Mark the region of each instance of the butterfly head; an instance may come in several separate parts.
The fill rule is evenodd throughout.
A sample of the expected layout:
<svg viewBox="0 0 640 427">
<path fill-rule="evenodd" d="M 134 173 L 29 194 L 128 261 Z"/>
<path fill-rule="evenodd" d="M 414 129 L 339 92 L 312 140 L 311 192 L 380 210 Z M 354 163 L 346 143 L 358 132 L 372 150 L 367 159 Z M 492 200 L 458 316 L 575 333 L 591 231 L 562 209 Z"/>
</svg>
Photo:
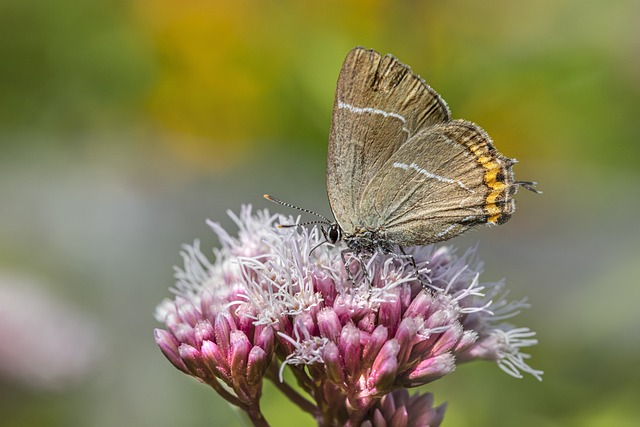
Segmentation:
<svg viewBox="0 0 640 427">
<path fill-rule="evenodd" d="M 340 227 L 337 223 L 331 223 L 326 231 L 323 226 L 321 229 L 325 238 L 328 243 L 334 244 L 342 239 L 342 231 Z"/>
</svg>

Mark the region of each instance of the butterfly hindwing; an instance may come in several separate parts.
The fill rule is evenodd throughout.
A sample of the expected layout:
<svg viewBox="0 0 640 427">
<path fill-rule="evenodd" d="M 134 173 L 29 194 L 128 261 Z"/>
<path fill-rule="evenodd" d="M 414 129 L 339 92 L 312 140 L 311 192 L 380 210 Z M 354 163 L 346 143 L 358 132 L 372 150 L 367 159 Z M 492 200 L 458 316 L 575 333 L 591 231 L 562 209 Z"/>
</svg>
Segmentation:
<svg viewBox="0 0 640 427">
<path fill-rule="evenodd" d="M 473 123 L 462 120 L 455 120 L 425 128 L 412 137 L 395 152 L 369 182 L 362 196 L 359 211 L 363 215 L 353 220 L 365 229 L 376 230 L 389 241 L 405 246 L 422 245 L 452 238 L 475 225 L 487 223 L 504 223 L 514 211 L 513 195 L 517 187 L 514 183 L 511 167 L 514 162 L 498 153 L 486 132 Z"/>
</svg>

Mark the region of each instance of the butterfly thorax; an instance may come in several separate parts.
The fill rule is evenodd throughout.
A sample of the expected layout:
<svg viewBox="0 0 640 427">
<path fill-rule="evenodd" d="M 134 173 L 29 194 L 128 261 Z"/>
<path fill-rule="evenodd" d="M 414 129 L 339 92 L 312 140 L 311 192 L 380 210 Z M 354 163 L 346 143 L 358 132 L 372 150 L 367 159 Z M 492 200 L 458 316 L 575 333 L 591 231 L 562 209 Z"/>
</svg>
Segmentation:
<svg viewBox="0 0 640 427">
<path fill-rule="evenodd" d="M 345 235 L 343 239 L 351 251 L 352 251 L 356 254 L 366 253 L 367 254 L 372 254 L 376 252 L 381 252 L 385 254 L 392 253 L 394 252 L 394 245 L 382 234 L 378 231 L 368 230 L 362 230 L 350 235 Z"/>
</svg>

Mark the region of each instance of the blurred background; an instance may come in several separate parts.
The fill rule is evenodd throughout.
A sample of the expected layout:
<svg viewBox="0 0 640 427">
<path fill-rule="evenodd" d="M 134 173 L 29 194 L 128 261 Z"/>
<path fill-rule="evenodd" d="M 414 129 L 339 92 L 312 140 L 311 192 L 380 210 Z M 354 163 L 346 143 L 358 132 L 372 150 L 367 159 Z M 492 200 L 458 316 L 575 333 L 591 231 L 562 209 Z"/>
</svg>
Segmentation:
<svg viewBox="0 0 640 427">
<path fill-rule="evenodd" d="M 477 243 L 486 267 L 484 281 L 506 278 L 513 299 L 528 296 L 533 307 L 515 321 L 537 331 L 540 344 L 533 349 L 532 366 L 545 371 L 544 381 L 512 379 L 492 364 L 469 364 L 430 386 L 437 403 L 449 402 L 444 426 L 637 426 L 640 419 L 640 309 L 640 228 L 635 222 L 640 210 L 640 25 L 640 3 L 634 0 L 604 2 L 578 0 L 506 1 L 295 1 L 57 0 L 3 0 L 0 4 L 0 426 L 242 426 L 244 421 L 212 391 L 174 369 L 155 346 L 153 310 L 173 286 L 172 266 L 181 264 L 179 245 L 201 238 L 203 249 L 217 245 L 204 220 L 210 218 L 234 230 L 225 210 L 238 211 L 242 203 L 294 214 L 261 199 L 264 192 L 329 216 L 324 179 L 327 142 L 335 83 L 342 60 L 350 49 L 358 44 L 392 54 L 408 64 L 446 99 L 455 117 L 477 122 L 489 132 L 503 154 L 519 159 L 517 178 L 537 181 L 544 194 L 519 193 L 517 215 L 505 226 L 473 232 L 452 242 L 462 250 Z M 314 425 L 268 386 L 262 404 L 272 425 Z"/>
</svg>

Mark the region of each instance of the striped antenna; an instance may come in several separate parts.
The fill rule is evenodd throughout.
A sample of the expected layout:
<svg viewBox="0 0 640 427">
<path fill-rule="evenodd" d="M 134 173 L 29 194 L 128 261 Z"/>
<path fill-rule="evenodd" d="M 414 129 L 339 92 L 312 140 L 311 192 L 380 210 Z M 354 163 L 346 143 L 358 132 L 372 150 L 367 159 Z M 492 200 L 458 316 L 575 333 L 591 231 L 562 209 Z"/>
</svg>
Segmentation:
<svg viewBox="0 0 640 427">
<path fill-rule="evenodd" d="M 283 201 L 279 200 L 268 194 L 263 194 L 263 197 L 268 200 L 286 207 L 292 208 L 307 213 L 312 214 L 319 217 L 323 219 L 323 221 L 318 221 L 308 222 L 300 224 L 288 225 L 279 225 L 279 227 L 295 227 L 299 225 L 320 224 L 332 225 L 332 222 L 322 215 L 307 209 L 301 208 Z"/>
</svg>

